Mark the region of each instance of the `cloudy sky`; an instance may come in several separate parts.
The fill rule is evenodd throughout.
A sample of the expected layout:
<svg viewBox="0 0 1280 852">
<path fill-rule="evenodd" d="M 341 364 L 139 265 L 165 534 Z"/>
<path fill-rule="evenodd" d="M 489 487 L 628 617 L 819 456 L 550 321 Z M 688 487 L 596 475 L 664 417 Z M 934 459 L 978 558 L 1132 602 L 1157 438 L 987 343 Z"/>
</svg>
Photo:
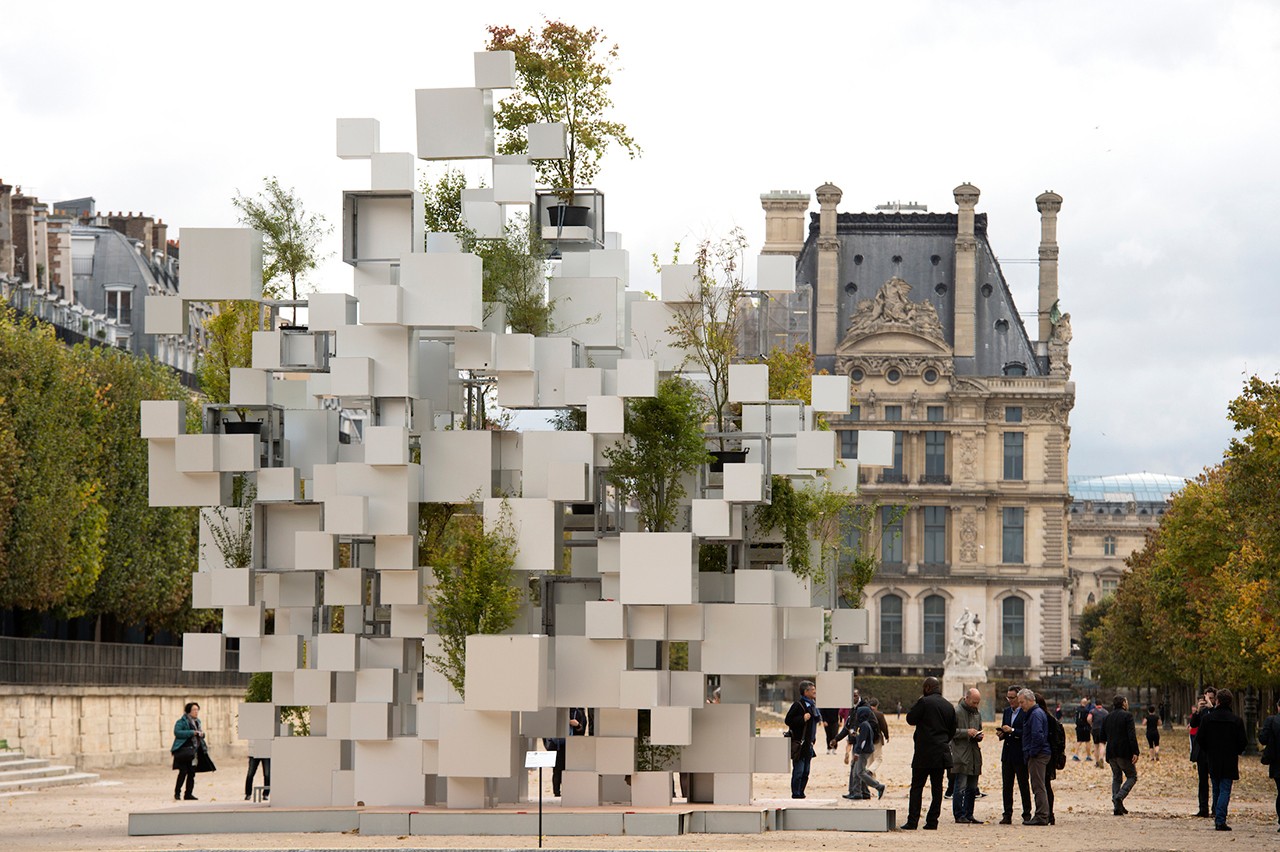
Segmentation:
<svg viewBox="0 0 1280 852">
<path fill-rule="evenodd" d="M 0 74 L 0 178 L 48 201 L 92 194 L 100 209 L 145 212 L 176 226 L 233 226 L 232 195 L 256 191 L 267 174 L 295 187 L 307 205 L 337 223 L 342 190 L 367 186 L 367 164 L 333 157 L 336 116 L 378 117 L 383 151 L 413 151 L 413 89 L 471 85 L 471 53 L 484 47 L 486 24 L 532 25 L 546 15 L 603 28 L 622 52 L 614 90 L 616 113 L 645 149 L 641 160 L 609 157 L 597 185 L 607 193 L 609 222 L 631 252 L 633 287 L 656 289 L 650 254 L 741 224 L 756 247 L 764 240 L 760 192 L 836 183 L 844 190 L 843 211 L 868 210 L 887 200 L 915 200 L 940 213 L 954 209 L 950 190 L 966 180 L 980 187 L 993 247 L 1004 260 L 1034 259 L 1039 238 L 1034 196 L 1048 188 L 1065 196 L 1060 221 L 1062 307 L 1073 316 L 1072 360 L 1077 388 L 1070 466 L 1077 475 L 1150 470 L 1190 476 L 1218 460 L 1231 434 L 1224 409 L 1250 373 L 1274 379 L 1280 369 L 1272 261 L 1280 222 L 1280 5 L 1266 2 L 920 2 L 767 4 L 750 13 L 742 3 L 421 3 L 135 2 L 124 6 L 71 0 L 52 14 L 38 3 L 5 8 Z M 1022 312 L 1034 314 L 1035 265 L 1009 262 L 1005 268 Z M 315 279 L 321 290 L 350 289 L 350 270 L 332 258 Z"/>
</svg>

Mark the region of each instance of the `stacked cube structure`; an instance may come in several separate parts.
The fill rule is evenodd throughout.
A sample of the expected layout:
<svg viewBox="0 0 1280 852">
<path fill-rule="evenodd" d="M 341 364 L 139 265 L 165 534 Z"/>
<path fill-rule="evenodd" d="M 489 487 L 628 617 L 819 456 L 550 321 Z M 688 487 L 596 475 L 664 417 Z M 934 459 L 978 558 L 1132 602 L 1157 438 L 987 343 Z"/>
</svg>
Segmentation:
<svg viewBox="0 0 1280 852">
<path fill-rule="evenodd" d="M 813 377 L 813 406 L 770 402 L 766 366 L 734 366 L 730 392 L 742 408 L 750 463 L 728 464 L 721 479 L 698 475 L 682 526 L 671 532 L 641 532 L 624 506 L 607 525 L 596 473 L 605 448 L 622 439 L 625 399 L 653 395 L 660 377 L 680 368 L 682 355 L 670 341 L 671 304 L 688 299 L 692 267 L 663 269 L 661 302 L 627 290 L 628 253 L 618 247 L 566 253 L 549 285 L 561 334 L 544 338 L 506 332 L 481 303 L 482 262 L 449 234 L 422 234 L 422 196 L 415 190 L 413 154 L 381 152 L 378 123 L 370 118 L 337 121 L 338 156 L 370 162 L 370 188 L 343 193 L 344 256 L 354 269 L 354 294 L 316 293 L 307 302 L 307 325 L 255 333 L 251 367 L 232 371 L 230 407 L 206 407 L 202 434 L 187 434 L 182 402 L 143 402 L 142 435 L 149 443 L 151 504 L 202 506 L 201 557 L 193 582 L 194 606 L 222 610 L 222 633 L 186 635 L 183 664 L 192 671 L 223 668 L 227 637 L 239 640 L 239 670 L 273 673 L 272 703 L 241 705 L 239 733 L 274 764 L 271 807 L 353 805 L 484 807 L 528 799 L 525 753 L 546 737 L 565 736 L 567 707 L 593 707 L 594 735 L 569 738 L 562 799 L 566 805 L 671 804 L 671 774 L 635 772 L 639 711 L 649 710 L 651 744 L 679 748 L 671 769 L 690 774 L 693 801 L 750 803 L 753 772 L 789 772 L 787 740 L 757 736 L 755 706 L 760 675 L 816 676 L 824 706 L 851 702 L 852 673 L 818 670 L 826 616 L 833 643 L 865 642 L 866 612 L 815 608 L 811 588 L 780 565 L 700 574 L 696 557 L 701 542 L 743 542 L 752 507 L 766 501 L 771 473 L 856 484 L 856 462 L 838 463 L 832 433 L 813 430 L 814 411 L 848 411 L 848 377 Z M 440 648 L 431 617 L 431 571 L 417 560 L 420 502 L 478 502 L 489 525 L 505 517 L 519 541 L 516 571 L 545 576 L 568 561 L 569 593 L 542 602 L 555 610 L 551 623 L 529 602 L 509 633 L 468 638 L 464 701 L 423 659 Z M 510 206 L 533 207 L 534 170 L 529 157 L 494 157 L 493 90 L 515 85 L 512 54 L 477 53 L 475 87 L 417 91 L 417 157 L 425 159 L 490 158 L 491 189 L 468 191 L 462 205 L 468 224 L 481 236 L 500 236 Z M 262 235 L 244 229 L 183 229 L 183 300 L 262 299 Z M 505 432 L 451 429 L 463 410 L 460 376 L 494 382 L 500 404 L 509 408 L 585 410 L 586 432 Z M 252 565 L 228 565 L 212 542 L 211 524 L 252 521 Z M 564 156 L 564 129 L 557 125 L 532 125 L 530 157 Z M 763 257 L 759 283 L 787 290 L 794 285 L 794 266 Z M 281 724 L 281 707 L 310 707 L 308 737 Z M 595 506 L 595 529 L 565 529 L 570 504 Z M 670 671 L 667 650 L 671 642 L 689 643 L 689 671 Z M 254 481 L 252 505 L 241 509 L 231 498 L 233 476 Z M 343 423 L 343 409 L 369 412 L 365 427 L 353 438 Z M 719 676 L 721 702 L 707 703 L 710 675 Z M 332 609 L 341 607 L 343 633 L 330 632 Z M 862 432 L 862 446 L 883 455 L 871 433 Z"/>
</svg>

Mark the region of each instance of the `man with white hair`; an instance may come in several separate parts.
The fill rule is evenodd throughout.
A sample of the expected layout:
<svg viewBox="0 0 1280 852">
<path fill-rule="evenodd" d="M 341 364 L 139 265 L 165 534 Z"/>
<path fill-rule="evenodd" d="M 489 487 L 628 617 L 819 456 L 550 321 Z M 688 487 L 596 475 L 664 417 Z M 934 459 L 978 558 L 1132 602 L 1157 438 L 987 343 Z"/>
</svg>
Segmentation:
<svg viewBox="0 0 1280 852">
<path fill-rule="evenodd" d="M 1051 753 L 1047 713 L 1037 705 L 1033 690 L 1025 688 L 1018 693 L 1020 708 L 1028 717 L 1022 733 L 1022 748 L 1035 804 L 1035 811 L 1032 819 L 1024 820 L 1023 825 L 1049 826 L 1049 809 L 1046 782 L 1046 773 Z"/>
</svg>

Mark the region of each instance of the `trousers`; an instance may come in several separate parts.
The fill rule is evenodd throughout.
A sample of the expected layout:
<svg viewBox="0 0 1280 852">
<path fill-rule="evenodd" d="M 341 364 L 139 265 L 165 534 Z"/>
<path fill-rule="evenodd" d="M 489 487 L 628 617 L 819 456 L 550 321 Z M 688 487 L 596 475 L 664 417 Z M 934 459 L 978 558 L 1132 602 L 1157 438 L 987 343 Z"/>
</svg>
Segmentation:
<svg viewBox="0 0 1280 852">
<path fill-rule="evenodd" d="M 943 798 L 943 778 L 945 771 L 942 767 L 932 768 L 923 768 L 913 767 L 909 799 L 908 825 L 917 825 L 921 811 L 924 786 L 927 780 L 931 786 L 931 803 L 925 819 L 926 826 L 936 826 L 940 815 Z"/>
<path fill-rule="evenodd" d="M 1122 803 L 1136 783 L 1137 777 L 1136 767 L 1132 758 L 1113 758 L 1108 760 L 1112 771 L 1112 798 L 1114 803 L 1118 804 Z"/>
<path fill-rule="evenodd" d="M 1003 802 L 1003 816 L 1011 819 L 1013 811 L 1013 790 L 1015 779 L 1021 794 L 1022 816 L 1024 820 L 1029 818 L 1031 813 L 1031 799 L 1027 766 L 1025 763 L 1017 763 L 1010 761 L 1002 762 Z"/>
</svg>

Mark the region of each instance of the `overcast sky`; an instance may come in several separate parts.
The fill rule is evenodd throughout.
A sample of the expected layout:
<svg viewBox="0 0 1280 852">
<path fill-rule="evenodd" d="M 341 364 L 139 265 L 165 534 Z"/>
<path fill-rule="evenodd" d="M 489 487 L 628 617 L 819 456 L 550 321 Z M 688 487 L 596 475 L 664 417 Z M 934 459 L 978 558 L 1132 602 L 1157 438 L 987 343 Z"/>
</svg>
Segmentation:
<svg viewBox="0 0 1280 852">
<path fill-rule="evenodd" d="M 632 261 L 632 286 L 657 290 L 649 255 L 741 224 L 757 249 L 764 237 L 760 192 L 835 183 L 845 191 L 841 211 L 859 212 L 891 199 L 919 201 L 937 213 L 955 210 L 950 190 L 966 180 L 981 188 L 992 247 L 1003 260 L 1035 258 L 1039 236 L 1034 197 L 1047 188 L 1062 194 L 1060 304 L 1074 319 L 1071 473 L 1102 474 L 1144 470 L 1189 475 L 1219 460 L 1231 434 L 1224 411 L 1250 373 L 1274 380 L 1280 368 L 1280 337 L 1275 330 L 1280 178 L 1280 4 L 1264 2 L 854 2 L 801 4 L 532 2 L 300 4 L 221 1 L 217 3 L 94 3 L 21 4 L 4 9 L 0 74 L 0 178 L 48 201 L 92 195 L 101 210 L 145 212 L 176 226 L 234 226 L 233 194 L 254 192 L 272 174 L 337 225 L 342 190 L 367 187 L 367 164 L 334 158 L 335 117 L 378 117 L 383 151 L 414 151 L 414 89 L 472 85 L 472 51 L 483 49 L 487 24 L 536 25 L 544 12 L 580 26 L 600 25 L 622 51 L 613 91 L 617 114 L 645 150 L 641 160 L 610 156 L 597 183 L 608 197 L 608 228 L 621 232 Z M 1035 264 L 1008 263 L 1004 270 L 1034 331 Z M 350 269 L 332 258 L 315 279 L 320 290 L 350 290 Z"/>
</svg>

